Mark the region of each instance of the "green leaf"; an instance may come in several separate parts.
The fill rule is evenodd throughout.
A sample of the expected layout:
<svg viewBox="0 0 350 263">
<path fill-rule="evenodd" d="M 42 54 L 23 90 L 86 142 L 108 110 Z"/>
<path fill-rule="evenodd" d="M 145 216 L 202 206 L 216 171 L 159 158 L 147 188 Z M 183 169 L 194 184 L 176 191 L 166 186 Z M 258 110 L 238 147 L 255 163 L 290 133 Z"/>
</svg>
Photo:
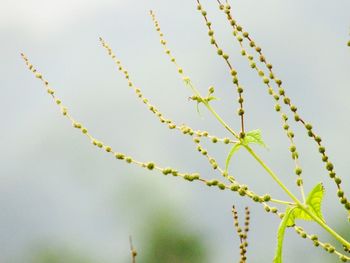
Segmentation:
<svg viewBox="0 0 350 263">
<path fill-rule="evenodd" d="M 273 263 L 282 263 L 282 253 L 283 241 L 286 227 L 291 227 L 295 225 L 295 219 L 309 220 L 313 220 L 307 213 L 300 208 L 296 206 L 291 207 L 287 208 L 285 215 L 282 220 L 279 227 L 277 240 L 278 242 L 274 260 Z M 308 195 L 306 200 L 306 204 L 310 212 L 315 215 L 323 221 L 324 220 L 321 209 L 324 193 L 324 188 L 322 183 L 318 183 Z"/>
<path fill-rule="evenodd" d="M 262 138 L 261 131 L 262 130 L 257 129 L 255 130 L 249 131 L 245 136 L 243 140 L 244 143 L 247 144 L 247 145 L 251 143 L 255 143 L 260 145 L 264 147 L 267 147 Z"/>
<path fill-rule="evenodd" d="M 238 151 L 241 146 L 241 143 L 235 143 L 231 149 L 226 159 L 225 171 L 227 172 L 227 171 L 229 167 L 230 161 L 233 155 L 236 151 Z"/>
<path fill-rule="evenodd" d="M 306 201 L 307 206 L 310 212 L 314 214 L 324 222 L 326 222 L 325 221 L 322 214 L 321 208 L 324 192 L 324 188 L 322 184 L 323 183 L 318 183 L 308 195 Z M 309 221 L 313 221 L 312 217 L 304 211 L 298 207 L 295 207 L 295 209 L 293 212 L 293 216 L 294 220 L 299 219 Z"/>
<path fill-rule="evenodd" d="M 294 217 L 293 215 L 296 208 L 297 207 L 288 207 L 282 220 L 279 226 L 277 237 L 277 247 L 275 252 L 275 256 L 273 262 L 274 263 L 282 263 L 282 254 L 283 244 L 285 233 L 286 228 L 292 225 L 294 225 Z"/>
<path fill-rule="evenodd" d="M 322 214 L 321 207 L 325 190 L 322 183 L 318 183 L 308 195 L 307 198 L 306 203 L 311 211 L 313 213 L 324 222 L 326 222 L 325 221 Z"/>
</svg>

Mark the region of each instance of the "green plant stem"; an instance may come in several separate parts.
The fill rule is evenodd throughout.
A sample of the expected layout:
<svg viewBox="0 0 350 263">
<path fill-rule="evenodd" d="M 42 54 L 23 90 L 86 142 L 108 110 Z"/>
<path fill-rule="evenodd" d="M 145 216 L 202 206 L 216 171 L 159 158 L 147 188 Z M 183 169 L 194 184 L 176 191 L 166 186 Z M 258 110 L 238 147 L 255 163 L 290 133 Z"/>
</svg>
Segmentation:
<svg viewBox="0 0 350 263">
<path fill-rule="evenodd" d="M 350 247 L 350 243 L 347 241 L 335 231 L 326 224 L 319 218 L 311 212 L 309 210 L 307 206 L 303 204 L 299 200 L 283 183 L 279 178 L 265 163 L 248 145 L 242 144 L 246 149 L 254 158 L 267 172 L 273 179 L 287 194 L 295 203 L 297 206 L 305 212 L 317 223 L 329 233 L 341 243 L 347 247 Z M 204 102 L 204 104 L 207 108 L 214 116 L 232 135 L 241 140 L 237 134 L 237 133 L 232 130 L 226 123 L 216 112 L 211 106 L 208 102 Z M 188 84 L 192 90 L 197 94 L 195 95 L 201 96 L 198 90 L 193 86 L 191 82 L 188 82 Z"/>
<path fill-rule="evenodd" d="M 347 247 L 349 247 L 350 243 L 347 241 L 335 231 L 331 228 L 325 223 L 317 216 L 310 212 L 307 206 L 301 203 L 289 190 L 282 182 L 278 177 L 263 161 L 249 146 L 245 145 L 244 146 L 247 150 L 269 174 L 279 185 L 293 200 L 297 206 L 305 212 L 317 223 L 333 236 L 341 243 Z"/>
</svg>

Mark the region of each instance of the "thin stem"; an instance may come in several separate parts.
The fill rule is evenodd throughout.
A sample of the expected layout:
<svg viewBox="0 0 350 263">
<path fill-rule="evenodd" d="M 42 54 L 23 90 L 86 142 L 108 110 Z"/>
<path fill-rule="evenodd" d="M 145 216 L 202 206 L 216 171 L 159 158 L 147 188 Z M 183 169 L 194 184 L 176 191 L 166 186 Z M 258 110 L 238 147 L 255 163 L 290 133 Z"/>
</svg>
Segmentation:
<svg viewBox="0 0 350 263">
<path fill-rule="evenodd" d="M 268 173 L 277 183 L 287 194 L 296 204 L 301 204 L 297 197 L 288 189 L 278 177 L 264 162 L 248 145 L 243 145 L 246 149 L 258 162 Z"/>
<path fill-rule="evenodd" d="M 344 245 L 348 247 L 350 246 L 350 243 L 347 241 L 341 236 L 326 224 L 318 217 L 311 212 L 309 211 L 308 207 L 302 204 L 289 190 L 282 182 L 278 177 L 260 158 L 249 146 L 244 146 L 247 150 L 261 165 L 270 175 L 279 185 L 293 200 L 297 206 L 305 212 L 317 223 L 333 236 L 340 242 Z"/>
</svg>

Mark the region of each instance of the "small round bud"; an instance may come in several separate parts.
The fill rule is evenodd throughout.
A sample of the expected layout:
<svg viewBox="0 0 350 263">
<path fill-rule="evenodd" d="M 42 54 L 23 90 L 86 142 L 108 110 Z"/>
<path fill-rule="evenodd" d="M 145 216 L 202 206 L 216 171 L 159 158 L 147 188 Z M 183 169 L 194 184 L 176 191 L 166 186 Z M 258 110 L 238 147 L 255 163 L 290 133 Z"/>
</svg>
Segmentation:
<svg viewBox="0 0 350 263">
<path fill-rule="evenodd" d="M 217 52 L 217 54 L 221 56 L 222 54 L 223 56 L 223 53 L 222 49 L 218 49 Z"/>
<path fill-rule="evenodd" d="M 264 202 L 267 202 L 271 200 L 271 196 L 267 195 L 264 195 L 263 198 Z"/>
<path fill-rule="evenodd" d="M 153 170 L 155 166 L 155 164 L 151 162 L 147 164 L 147 168 L 150 170 Z"/>
<path fill-rule="evenodd" d="M 112 150 L 112 148 L 110 146 L 106 146 L 105 148 L 106 152 L 111 152 Z"/>
<path fill-rule="evenodd" d="M 226 144 L 229 144 L 230 143 L 230 139 L 228 138 L 224 138 L 223 142 Z"/>
<path fill-rule="evenodd" d="M 125 155 L 121 153 L 115 153 L 115 157 L 118 159 L 123 160 L 125 157 Z"/>
<path fill-rule="evenodd" d="M 307 129 L 308 130 L 312 130 L 312 125 L 308 123 L 305 125 L 306 130 Z"/>
<path fill-rule="evenodd" d="M 319 148 L 319 152 L 323 154 L 324 152 L 325 154 L 325 147 L 321 146 Z"/>
<path fill-rule="evenodd" d="M 341 178 L 337 177 L 335 177 L 334 180 L 337 185 L 341 184 L 342 181 Z"/>
<path fill-rule="evenodd" d="M 219 140 L 215 137 L 214 137 L 211 139 L 213 143 L 217 143 L 218 141 Z"/>
<path fill-rule="evenodd" d="M 299 177 L 296 181 L 297 186 L 299 186 L 299 187 L 303 185 L 303 180 L 300 178 Z"/>
<path fill-rule="evenodd" d="M 222 183 L 219 183 L 218 185 L 219 189 L 223 190 L 227 187 Z"/>
<path fill-rule="evenodd" d="M 303 170 L 299 167 L 298 166 L 295 170 L 296 175 L 301 175 L 302 171 Z"/>
<path fill-rule="evenodd" d="M 338 190 L 337 193 L 338 197 L 343 197 L 344 195 L 344 191 L 340 190 Z"/>
<path fill-rule="evenodd" d="M 244 110 L 243 109 L 239 109 L 238 112 L 239 117 L 240 116 L 244 115 Z"/>
<path fill-rule="evenodd" d="M 326 168 L 328 171 L 332 171 L 334 167 L 332 163 L 331 162 L 327 162 L 326 167 Z"/>
<path fill-rule="evenodd" d="M 335 178 L 336 174 L 336 173 L 332 171 L 332 172 L 329 173 L 330 178 Z"/>
</svg>

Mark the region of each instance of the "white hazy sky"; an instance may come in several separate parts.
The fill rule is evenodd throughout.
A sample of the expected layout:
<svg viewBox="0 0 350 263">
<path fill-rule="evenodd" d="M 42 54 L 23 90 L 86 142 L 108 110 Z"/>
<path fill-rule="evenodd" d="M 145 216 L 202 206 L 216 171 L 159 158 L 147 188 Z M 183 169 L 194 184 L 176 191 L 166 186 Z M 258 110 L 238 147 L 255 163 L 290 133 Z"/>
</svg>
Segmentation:
<svg viewBox="0 0 350 263">
<path fill-rule="evenodd" d="M 260 207 L 234 195 L 150 173 L 118 162 L 90 146 L 88 141 L 77 133 L 59 113 L 36 79 L 27 71 L 18 53 L 25 51 L 31 60 L 48 79 L 74 116 L 85 124 L 95 135 L 115 147 L 142 160 L 155 160 L 164 166 L 175 166 L 182 170 L 195 171 L 214 176 L 203 158 L 196 153 L 190 139 L 164 128 L 137 100 L 98 43 L 98 37 L 103 36 L 115 50 L 147 97 L 168 116 L 179 123 L 185 123 L 227 136 L 206 111 L 202 110 L 203 117 L 198 116 L 193 105 L 187 99 L 190 94 L 184 87 L 162 51 L 148 15 L 149 8 L 156 11 L 171 48 L 186 71 L 204 92 L 209 85 L 214 85 L 221 100 L 213 105 L 237 129 L 238 121 L 234 113 L 236 100 L 225 66 L 209 44 L 206 29 L 193 1 L 184 0 L 170 1 L 159 0 L 139 1 L 108 0 L 92 1 L 0 1 L 0 108 L 2 115 L 0 126 L 0 262 L 11 263 L 25 262 L 32 252 L 46 244 L 57 244 L 74 249 L 105 262 L 118 262 L 118 258 L 128 258 L 128 234 L 132 233 L 136 241 L 148 223 L 147 219 L 161 212 L 164 207 L 177 212 L 179 218 L 197 232 L 203 232 L 209 238 L 205 241 L 211 248 L 211 262 L 231 262 L 237 258 L 238 242 L 233 235 L 230 208 L 233 202 L 243 208 L 247 204 L 252 208 L 252 225 L 249 262 L 271 262 L 278 220 L 263 212 Z M 260 44 L 282 80 L 286 89 L 307 120 L 312 122 L 323 138 L 338 172 L 344 179 L 344 189 L 350 189 L 348 173 L 350 166 L 346 151 L 350 146 L 347 134 L 350 128 L 349 115 L 350 51 L 346 44 L 349 38 L 350 4 L 348 0 L 295 1 L 259 0 L 234 0 L 233 5 L 235 16 Z M 224 18 L 213 1 L 202 1 L 208 11 L 219 40 L 230 54 L 239 71 L 245 90 L 248 129 L 261 128 L 270 151 L 258 150 L 294 191 L 293 165 L 288 156 L 288 142 L 284 136 L 278 116 L 273 111 L 273 104 L 264 87 L 239 53 L 239 49 Z M 327 221 L 336 228 L 345 215 L 335 199 L 335 186 L 327 179 L 314 146 L 305 136 L 305 132 L 293 124 L 296 132 L 308 190 L 319 181 L 324 181 L 327 191 L 324 209 Z M 236 156 L 233 173 L 243 182 L 248 183 L 259 193 L 271 192 L 285 199 L 283 194 L 259 167 L 255 167 L 249 157 L 241 153 Z M 315 249 L 306 241 L 301 242 L 293 232 L 287 234 L 286 251 L 286 262 L 316 262 L 314 257 L 323 257 L 324 262 L 334 262 L 335 258 Z M 213 146 L 212 151 L 222 163 L 228 148 Z M 312 225 L 307 225 L 309 230 L 322 232 Z"/>
</svg>

